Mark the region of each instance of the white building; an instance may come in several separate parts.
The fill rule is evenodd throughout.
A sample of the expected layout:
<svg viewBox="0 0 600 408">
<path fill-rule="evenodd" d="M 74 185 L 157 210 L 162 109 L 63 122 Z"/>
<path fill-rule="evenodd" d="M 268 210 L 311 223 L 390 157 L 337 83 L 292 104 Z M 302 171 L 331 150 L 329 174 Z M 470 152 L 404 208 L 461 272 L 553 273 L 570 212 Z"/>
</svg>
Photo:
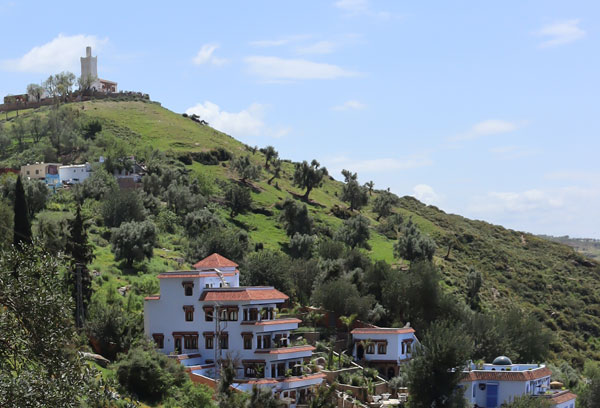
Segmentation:
<svg viewBox="0 0 600 408">
<path fill-rule="evenodd" d="M 90 78 L 92 81 L 90 88 L 95 91 L 109 93 L 116 93 L 118 83 L 99 78 L 97 71 L 97 57 L 92 57 L 92 50 L 89 45 L 86 49 L 86 56 L 80 58 L 81 62 L 81 78 Z"/>
<path fill-rule="evenodd" d="M 353 354 L 354 359 L 358 361 L 365 361 L 371 366 L 377 368 L 381 376 L 391 378 L 398 375 L 400 366 L 411 358 L 412 352 L 415 345 L 419 343 L 415 335 L 415 329 L 408 327 L 396 328 L 367 327 L 369 328 L 356 328 L 351 332 L 354 343 Z"/>
<path fill-rule="evenodd" d="M 78 165 L 62 165 L 58 167 L 58 172 L 60 183 L 65 184 L 77 184 L 81 183 L 91 175 L 91 167 L 89 163 Z"/>
<path fill-rule="evenodd" d="M 542 364 L 513 364 L 508 357 L 500 356 L 491 364 L 484 364 L 479 367 L 472 365 L 470 371 L 466 372 L 461 385 L 465 390 L 465 395 L 471 406 L 476 407 L 494 408 L 499 407 L 503 404 L 512 402 L 515 398 L 530 395 L 542 398 L 548 398 L 553 406 L 557 408 L 574 408 L 576 395 L 566 390 L 554 391 L 550 389 L 551 370 Z"/>
<path fill-rule="evenodd" d="M 144 327 L 146 335 L 155 341 L 159 350 L 166 354 L 177 354 L 178 358 L 187 368 L 193 380 L 208 383 L 217 377 L 218 362 L 231 357 L 237 364 L 236 388 L 249 391 L 254 384 L 271 388 L 276 395 L 296 401 L 291 406 L 307 398 L 314 387 L 320 385 L 325 376 L 320 373 L 308 373 L 301 365 L 310 360 L 314 347 L 309 345 L 291 345 L 290 332 L 298 327 L 299 318 L 277 318 L 277 307 L 287 300 L 288 296 L 272 287 L 240 287 L 238 265 L 216 253 L 193 265 L 195 270 L 160 273 L 160 295 L 147 297 L 145 302 Z"/>
</svg>

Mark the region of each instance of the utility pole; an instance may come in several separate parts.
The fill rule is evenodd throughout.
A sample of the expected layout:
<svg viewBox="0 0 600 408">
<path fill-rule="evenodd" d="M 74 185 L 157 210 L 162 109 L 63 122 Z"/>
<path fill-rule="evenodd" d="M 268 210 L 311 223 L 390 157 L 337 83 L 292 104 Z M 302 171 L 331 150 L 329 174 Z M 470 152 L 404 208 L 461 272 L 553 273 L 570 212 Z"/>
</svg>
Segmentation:
<svg viewBox="0 0 600 408">
<path fill-rule="evenodd" d="M 76 281 L 76 327 L 79 328 L 83 327 L 84 317 L 84 313 L 82 289 L 82 272 L 83 264 L 77 263 L 75 267 Z"/>
</svg>

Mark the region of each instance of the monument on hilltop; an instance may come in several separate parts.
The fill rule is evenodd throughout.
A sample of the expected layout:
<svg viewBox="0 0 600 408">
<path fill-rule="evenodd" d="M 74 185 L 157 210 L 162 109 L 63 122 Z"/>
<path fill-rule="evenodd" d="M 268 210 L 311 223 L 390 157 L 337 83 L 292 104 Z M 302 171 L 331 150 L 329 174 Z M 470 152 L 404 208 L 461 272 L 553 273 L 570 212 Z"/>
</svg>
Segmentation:
<svg viewBox="0 0 600 408">
<path fill-rule="evenodd" d="M 117 83 L 115 82 L 99 78 L 97 71 L 97 57 L 92 56 L 92 50 L 91 46 L 86 46 L 86 56 L 80 58 L 81 62 L 81 74 L 82 84 L 85 84 L 85 90 L 89 90 L 97 92 L 109 93 L 113 93 L 117 92 Z"/>
</svg>

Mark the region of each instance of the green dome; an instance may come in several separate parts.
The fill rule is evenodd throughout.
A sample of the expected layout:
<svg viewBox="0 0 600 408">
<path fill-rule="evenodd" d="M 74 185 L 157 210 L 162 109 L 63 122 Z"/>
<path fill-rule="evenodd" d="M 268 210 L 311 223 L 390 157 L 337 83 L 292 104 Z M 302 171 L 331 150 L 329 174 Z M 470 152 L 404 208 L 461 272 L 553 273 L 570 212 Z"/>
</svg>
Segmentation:
<svg viewBox="0 0 600 408">
<path fill-rule="evenodd" d="M 512 362 L 508 357 L 504 356 L 500 356 L 496 358 L 495 358 L 492 364 L 495 365 L 512 365 Z"/>
</svg>

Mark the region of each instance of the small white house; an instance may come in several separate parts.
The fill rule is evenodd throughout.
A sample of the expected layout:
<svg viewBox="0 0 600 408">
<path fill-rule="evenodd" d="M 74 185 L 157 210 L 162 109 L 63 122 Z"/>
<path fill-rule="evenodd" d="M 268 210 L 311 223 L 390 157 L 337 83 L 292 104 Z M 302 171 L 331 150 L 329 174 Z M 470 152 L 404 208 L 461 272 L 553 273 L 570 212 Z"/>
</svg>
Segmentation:
<svg viewBox="0 0 600 408">
<path fill-rule="evenodd" d="M 500 356 L 495 359 L 492 364 L 485 364 L 481 366 L 471 365 L 471 370 L 466 372 L 461 385 L 465 390 L 465 395 L 472 407 L 498 408 L 503 404 L 512 402 L 516 398 L 528 395 L 549 399 L 554 407 L 561 408 L 574 408 L 576 395 L 568 391 L 554 391 L 550 389 L 551 370 L 542 364 L 513 364 L 508 357 Z"/>
<path fill-rule="evenodd" d="M 59 166 L 58 171 L 60 182 L 63 184 L 76 184 L 81 183 L 91 175 L 91 167 L 89 163 L 78 165 L 67 165 Z"/>
<path fill-rule="evenodd" d="M 301 321 L 295 318 L 277 318 L 278 309 L 289 297 L 272 287 L 239 287 L 239 265 L 217 254 L 213 254 L 194 265 L 195 270 L 166 272 L 158 275 L 160 282 L 160 295 L 146 297 L 144 309 L 144 329 L 147 336 L 155 341 L 158 350 L 166 354 L 175 355 L 186 368 L 194 381 L 208 383 L 216 380 L 220 362 L 230 357 L 238 363 L 235 387 L 241 390 L 250 391 L 253 385 L 270 388 L 275 395 L 292 400 L 291 407 L 308 399 L 314 388 L 322 383 L 325 374 L 306 372 L 303 364 L 309 361 L 315 348 L 307 344 L 291 345 L 290 334 Z"/>
<path fill-rule="evenodd" d="M 400 366 L 411 358 L 413 349 L 419 342 L 415 335 L 415 331 L 412 327 L 395 328 L 367 327 L 365 328 L 357 328 L 351 331 L 354 344 L 353 351 L 353 356 L 355 360 L 368 362 L 371 366 L 377 368 L 381 376 L 391 378 L 398 375 Z"/>
</svg>

